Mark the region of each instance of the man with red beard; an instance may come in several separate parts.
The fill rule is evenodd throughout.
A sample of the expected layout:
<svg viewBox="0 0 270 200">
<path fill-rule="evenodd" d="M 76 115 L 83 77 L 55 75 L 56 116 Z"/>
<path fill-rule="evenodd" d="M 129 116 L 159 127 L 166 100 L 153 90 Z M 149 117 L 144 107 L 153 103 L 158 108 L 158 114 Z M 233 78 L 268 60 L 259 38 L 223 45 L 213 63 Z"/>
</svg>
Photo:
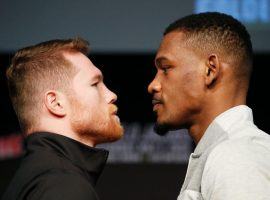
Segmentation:
<svg viewBox="0 0 270 200">
<path fill-rule="evenodd" d="M 246 104 L 246 99 L 252 68 L 252 47 L 249 34 L 241 23 L 229 15 L 214 12 L 189 15 L 170 24 L 165 31 L 164 36 L 155 59 L 157 74 L 149 86 L 149 91 L 153 96 L 153 109 L 157 115 L 157 122 L 156 131 L 160 134 L 165 134 L 168 130 L 184 128 L 188 129 L 190 135 L 196 144 L 195 150 L 190 156 L 187 173 L 178 200 L 257 200 L 270 199 L 270 136 L 259 129 L 254 125 L 252 111 Z"/>
<path fill-rule="evenodd" d="M 63 40 L 56 40 L 45 42 L 19 50 L 12 59 L 11 65 L 7 70 L 7 76 L 10 96 L 22 130 L 26 137 L 26 153 L 19 168 L 5 194 L 3 200 L 35 199 L 44 200 L 60 199 L 71 200 L 98 199 L 94 186 L 106 162 L 108 155 L 106 150 L 94 148 L 96 144 L 115 141 L 122 137 L 123 130 L 118 117 L 115 103 L 117 96 L 107 88 L 103 82 L 102 72 L 88 59 L 88 43 L 81 38 Z"/>
</svg>

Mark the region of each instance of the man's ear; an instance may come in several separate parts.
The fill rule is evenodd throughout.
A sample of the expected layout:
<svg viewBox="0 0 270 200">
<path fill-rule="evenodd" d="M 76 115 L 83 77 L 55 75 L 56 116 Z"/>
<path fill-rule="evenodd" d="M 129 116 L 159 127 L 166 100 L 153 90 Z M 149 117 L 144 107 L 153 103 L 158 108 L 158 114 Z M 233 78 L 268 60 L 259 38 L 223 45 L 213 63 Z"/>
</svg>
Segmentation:
<svg viewBox="0 0 270 200">
<path fill-rule="evenodd" d="M 45 97 L 44 102 L 47 109 L 50 113 L 59 117 L 64 117 L 66 114 L 66 110 L 64 105 L 64 101 L 65 102 L 62 94 L 56 91 L 52 90 L 45 92 Z"/>
<path fill-rule="evenodd" d="M 220 74 L 220 63 L 217 55 L 215 54 L 211 54 L 208 58 L 206 62 L 205 69 L 205 83 L 207 87 L 211 87 L 213 85 Z"/>
</svg>

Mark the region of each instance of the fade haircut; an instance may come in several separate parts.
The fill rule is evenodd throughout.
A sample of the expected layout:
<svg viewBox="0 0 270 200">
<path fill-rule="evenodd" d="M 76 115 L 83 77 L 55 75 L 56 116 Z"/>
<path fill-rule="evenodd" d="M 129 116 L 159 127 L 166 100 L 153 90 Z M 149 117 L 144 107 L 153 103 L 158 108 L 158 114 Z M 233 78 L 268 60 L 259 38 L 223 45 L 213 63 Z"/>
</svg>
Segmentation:
<svg viewBox="0 0 270 200">
<path fill-rule="evenodd" d="M 42 102 L 46 91 L 51 90 L 56 90 L 64 92 L 68 92 L 70 88 L 70 84 L 71 80 L 77 72 L 76 68 L 64 57 L 64 53 L 73 53 L 80 52 L 87 56 L 89 51 L 89 46 L 88 42 L 80 38 L 74 38 L 76 39 L 58 40 L 53 40 L 37 44 L 37 45 L 27 47 L 17 51 L 15 55 L 12 59 L 10 67 L 7 69 L 6 73 L 11 100 L 19 121 L 20 126 L 23 132 L 27 132 L 39 124 L 39 114 L 42 108 Z"/>
<path fill-rule="evenodd" d="M 169 33 L 176 31 L 183 32 L 187 46 L 192 48 L 202 54 L 207 54 L 218 53 L 225 56 L 226 60 L 229 61 L 234 68 L 235 75 L 239 78 L 245 79 L 248 84 L 252 70 L 253 55 L 252 46 L 249 34 L 244 26 L 239 21 L 235 19 L 231 16 L 226 14 L 215 12 L 205 12 L 207 13 L 194 14 L 187 16 L 176 21 L 168 26 L 164 32 L 164 36 Z"/>
</svg>

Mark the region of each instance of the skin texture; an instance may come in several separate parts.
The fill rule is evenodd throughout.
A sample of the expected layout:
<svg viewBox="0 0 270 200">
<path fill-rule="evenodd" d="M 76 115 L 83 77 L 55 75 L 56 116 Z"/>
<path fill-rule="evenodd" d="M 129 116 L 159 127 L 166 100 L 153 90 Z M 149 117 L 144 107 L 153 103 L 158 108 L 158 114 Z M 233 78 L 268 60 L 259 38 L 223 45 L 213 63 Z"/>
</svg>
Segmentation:
<svg viewBox="0 0 270 200">
<path fill-rule="evenodd" d="M 117 107 L 113 104 L 117 100 L 117 96 L 107 88 L 103 82 L 103 77 L 101 71 L 93 65 L 89 59 L 84 56 L 85 55 L 80 54 L 75 56 L 66 56 L 75 66 L 79 66 L 81 68 L 73 80 L 72 88 L 74 93 L 71 97 L 71 125 L 73 130 L 82 136 L 89 137 L 96 143 L 101 143 L 105 142 L 114 141 L 118 139 L 122 136 L 122 128 L 119 123 L 119 119 L 116 114 L 117 112 Z"/>
<path fill-rule="evenodd" d="M 43 110 L 41 120 L 40 130 L 53 132 L 67 136 L 90 146 L 94 146 L 99 143 L 110 142 L 120 139 L 123 134 L 123 129 L 118 118 L 116 105 L 114 104 L 117 99 L 117 96 L 107 88 L 103 82 L 103 77 L 101 71 L 93 65 L 93 64 L 84 54 L 76 52 L 78 53 L 64 53 L 65 58 L 73 64 L 77 71 L 76 75 L 73 78 L 69 86 L 68 92 L 64 92 L 51 90 L 45 93 Z"/>
<path fill-rule="evenodd" d="M 214 118 L 229 108 L 246 103 L 246 98 L 247 88 L 244 83 L 235 78 L 232 68 L 232 64 L 226 61 L 226 56 L 215 52 L 200 53 L 188 45 L 184 33 L 180 31 L 175 31 L 165 35 L 162 41 L 156 56 L 155 61 L 157 72 L 153 81 L 149 84 L 148 89 L 149 93 L 153 95 L 153 110 L 157 115 L 157 126 L 164 126 L 169 130 L 187 128 L 195 143 L 199 142 L 205 131 Z"/>
</svg>

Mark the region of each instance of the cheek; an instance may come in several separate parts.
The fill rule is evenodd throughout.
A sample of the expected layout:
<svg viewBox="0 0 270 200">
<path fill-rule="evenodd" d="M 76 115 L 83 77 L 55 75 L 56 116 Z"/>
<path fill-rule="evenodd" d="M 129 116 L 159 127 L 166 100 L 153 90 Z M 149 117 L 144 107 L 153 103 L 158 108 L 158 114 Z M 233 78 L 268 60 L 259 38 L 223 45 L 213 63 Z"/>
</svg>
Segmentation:
<svg viewBox="0 0 270 200">
<path fill-rule="evenodd" d="M 170 85 L 166 85 L 166 92 L 164 92 L 164 97 L 167 103 L 167 104 L 172 110 L 177 111 L 176 109 L 188 109 L 188 107 L 193 106 L 194 106 L 199 102 L 202 97 L 203 93 L 203 84 L 201 78 L 197 75 L 193 73 L 189 72 L 191 73 L 187 73 L 181 77 L 182 76 L 179 76 L 179 80 L 175 79 Z"/>
<path fill-rule="evenodd" d="M 102 100 L 99 93 L 97 89 L 93 88 L 89 88 L 91 89 L 88 89 L 88 91 L 81 92 L 80 97 L 82 103 L 83 101 L 83 104 L 89 106 L 87 107 L 91 107 L 93 109 L 98 109 L 99 105 L 102 101 Z"/>
<path fill-rule="evenodd" d="M 187 73 L 182 77 L 182 80 L 180 89 L 181 91 L 181 87 L 183 92 L 185 96 L 192 99 L 194 98 L 198 98 L 203 90 L 203 77 L 196 71 L 191 71 Z"/>
</svg>

